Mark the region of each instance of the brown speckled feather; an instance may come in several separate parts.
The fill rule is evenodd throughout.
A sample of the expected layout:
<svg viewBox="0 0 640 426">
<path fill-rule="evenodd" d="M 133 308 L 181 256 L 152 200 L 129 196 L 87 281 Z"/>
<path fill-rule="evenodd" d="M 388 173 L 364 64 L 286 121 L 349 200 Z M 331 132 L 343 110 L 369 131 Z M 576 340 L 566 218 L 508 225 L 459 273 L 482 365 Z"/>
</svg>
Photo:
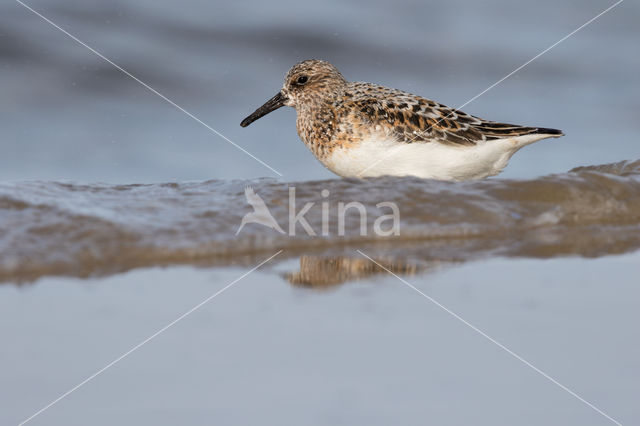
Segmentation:
<svg viewBox="0 0 640 426">
<path fill-rule="evenodd" d="M 473 145 L 480 141 L 492 140 L 539 133 L 562 134 L 559 130 L 530 127 L 495 122 L 484 120 L 438 103 L 403 91 L 363 82 L 354 82 L 347 85 L 340 107 L 359 112 L 361 119 L 373 125 L 380 125 L 397 137 L 399 141 L 408 143 L 419 142 L 434 142 L 461 145 Z"/>
</svg>

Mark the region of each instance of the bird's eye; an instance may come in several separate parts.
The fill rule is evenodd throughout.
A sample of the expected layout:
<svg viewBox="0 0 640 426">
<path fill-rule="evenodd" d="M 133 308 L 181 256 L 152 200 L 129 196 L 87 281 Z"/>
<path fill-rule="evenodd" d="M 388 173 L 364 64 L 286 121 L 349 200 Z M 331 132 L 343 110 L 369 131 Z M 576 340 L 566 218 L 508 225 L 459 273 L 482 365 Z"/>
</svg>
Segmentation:
<svg viewBox="0 0 640 426">
<path fill-rule="evenodd" d="M 297 81 L 296 79 L 297 84 L 301 85 L 305 84 L 308 80 L 308 77 L 305 75 L 298 77 Z"/>
</svg>

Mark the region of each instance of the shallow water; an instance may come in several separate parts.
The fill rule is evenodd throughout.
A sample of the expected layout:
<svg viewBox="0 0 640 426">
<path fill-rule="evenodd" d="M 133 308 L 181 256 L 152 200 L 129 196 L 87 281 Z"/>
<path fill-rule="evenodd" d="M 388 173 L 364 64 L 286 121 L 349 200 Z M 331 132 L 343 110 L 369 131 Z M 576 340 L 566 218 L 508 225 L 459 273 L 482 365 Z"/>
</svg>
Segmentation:
<svg viewBox="0 0 640 426">
<path fill-rule="evenodd" d="M 175 264 L 223 265 L 252 262 L 268 253 L 283 249 L 282 258 L 305 256 L 303 268 L 338 269 L 314 274 L 323 281 L 328 273 L 341 275 L 341 269 L 354 267 L 348 258 L 359 257 L 355 249 L 366 250 L 401 268 L 420 269 L 430 262 L 460 262 L 486 256 L 556 257 L 573 255 L 594 257 L 640 249 L 640 161 L 579 168 L 566 173 L 529 180 L 494 179 L 465 183 L 452 183 L 410 178 L 384 178 L 364 180 L 333 180 L 296 183 L 284 183 L 269 179 L 250 181 L 219 181 L 134 185 L 82 184 L 46 182 L 0 183 L 0 220 L 4 225 L 0 241 L 0 279 L 17 282 L 34 279 L 42 275 L 103 275 L 143 266 Z M 244 191 L 248 185 L 261 197 L 275 219 L 286 232 L 282 234 L 258 224 L 248 224 L 237 234 L 243 216 L 253 210 L 246 202 Z M 375 207 L 382 202 L 394 202 L 399 210 L 398 235 L 382 235 L 373 228 L 375 220 L 390 213 L 390 209 Z M 299 223 L 290 230 L 290 212 L 299 213 L 307 202 L 312 204 L 304 216 L 315 235 L 311 235 Z M 366 208 L 366 218 L 353 208 L 341 214 L 337 205 L 356 201 Z M 289 206 L 290 188 L 295 188 L 295 207 Z M 343 261 L 326 263 L 324 259 L 344 257 Z M 389 220 L 380 227 L 387 232 L 393 223 Z M 344 233 L 340 228 L 340 216 L 344 217 Z M 323 224 L 323 204 L 327 213 Z M 322 190 L 330 192 L 323 198 Z"/>
<path fill-rule="evenodd" d="M 615 1 L 590 0 L 520 2 L 452 0 L 447 2 L 383 1 L 266 2 L 46 0 L 24 1 L 283 174 L 279 181 L 272 172 L 16 3 L 0 4 L 0 419 L 0 424 L 17 424 L 228 284 L 244 276 L 237 284 L 32 420 L 29 424 L 114 425 L 239 424 L 354 425 L 604 425 L 613 423 L 500 349 L 389 274 L 394 272 L 625 425 L 640 424 L 640 348 L 637 337 L 640 258 L 639 151 L 640 107 L 639 2 L 624 2 L 461 109 L 486 119 L 562 129 L 567 136 L 534 144 L 517 153 L 500 177 L 477 182 L 449 183 L 403 178 L 340 180 L 320 165 L 296 136 L 294 111 L 283 108 L 243 130 L 238 122 L 277 91 L 289 66 L 305 58 L 323 58 L 336 64 L 348 80 L 370 81 L 416 93 L 456 108 L 598 14 Z M 245 198 L 246 185 L 262 197 L 285 235 L 252 223 L 236 234 L 244 215 L 252 211 Z M 375 221 L 388 211 L 375 205 L 387 201 L 399 205 L 399 236 L 381 237 L 372 232 Z M 296 187 L 297 212 L 306 202 L 315 202 L 305 217 L 318 236 L 311 236 L 300 226 L 289 236 L 289 187 Z M 339 235 L 338 203 L 360 201 L 368 214 L 363 237 L 357 212 L 347 214 L 344 235 Z M 280 254 L 251 274 L 246 272 L 281 249 Z M 328 203 L 328 230 L 323 236 L 323 203 Z"/>
<path fill-rule="evenodd" d="M 521 363 L 386 273 L 319 292 L 286 284 L 276 275 L 296 269 L 295 259 L 275 267 L 270 262 L 34 419 L 30 425 L 107 425 L 135 423 L 146 425 L 206 424 L 387 425 L 423 425 L 430 422 L 440 425 L 605 426 L 613 423 Z M 640 356 L 637 339 L 639 289 L 637 279 L 640 252 L 604 258 L 490 259 L 404 278 L 625 425 L 639 424 Z M 103 278 L 77 279 L 45 276 L 36 286 L 0 286 L 0 335 L 3 345 L 0 355 L 0 424 L 14 426 L 246 272 L 249 267 L 213 268 L 172 267 L 140 269 Z"/>
</svg>

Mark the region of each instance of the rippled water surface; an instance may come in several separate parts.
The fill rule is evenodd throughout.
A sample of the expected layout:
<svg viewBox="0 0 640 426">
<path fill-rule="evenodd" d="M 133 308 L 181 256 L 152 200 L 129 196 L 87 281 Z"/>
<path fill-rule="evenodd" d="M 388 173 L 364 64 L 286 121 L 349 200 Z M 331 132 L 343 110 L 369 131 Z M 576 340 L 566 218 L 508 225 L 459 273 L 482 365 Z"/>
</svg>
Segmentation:
<svg viewBox="0 0 640 426">
<path fill-rule="evenodd" d="M 45 274 L 78 275 L 103 275 L 136 267 L 183 263 L 227 265 L 240 261 L 251 262 L 267 253 L 282 249 L 284 258 L 305 255 L 328 257 L 359 257 L 354 250 L 369 247 L 387 259 L 414 263 L 417 268 L 429 261 L 462 261 L 485 256 L 549 257 L 575 255 L 592 257 L 635 250 L 640 247 L 640 161 L 581 168 L 565 173 L 529 180 L 507 180 L 499 179 L 462 183 L 451 183 L 409 178 L 385 178 L 365 180 L 336 180 L 288 183 L 267 179 L 252 181 L 216 181 L 135 185 L 79 184 L 47 182 L 0 184 L 0 219 L 5 226 L 0 243 L 0 276 L 6 281 L 29 280 Z M 244 197 L 247 185 L 262 197 L 275 219 L 287 231 L 282 234 L 258 224 L 248 224 L 237 234 L 243 216 L 253 210 Z M 376 207 L 379 202 L 394 202 L 399 210 L 398 235 L 386 236 L 374 232 L 373 221 L 391 211 Z M 339 203 L 360 202 L 366 209 L 366 217 L 354 209 L 344 212 L 344 232 L 340 231 Z M 312 203 L 304 216 L 315 236 L 298 224 L 290 228 L 291 213 L 298 214 L 306 203 Z M 295 190 L 295 206 L 290 205 L 291 188 Z M 328 213 L 323 232 L 323 204 Z M 331 263 L 326 268 L 341 268 Z M 322 190 L 330 192 L 323 198 Z"/>
</svg>

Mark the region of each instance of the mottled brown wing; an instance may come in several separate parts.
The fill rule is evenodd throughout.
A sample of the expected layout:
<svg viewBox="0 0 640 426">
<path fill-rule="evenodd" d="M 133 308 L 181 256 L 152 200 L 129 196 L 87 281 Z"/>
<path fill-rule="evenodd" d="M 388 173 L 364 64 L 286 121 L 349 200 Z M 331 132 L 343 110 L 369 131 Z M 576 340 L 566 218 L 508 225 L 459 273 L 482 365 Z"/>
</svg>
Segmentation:
<svg viewBox="0 0 640 426">
<path fill-rule="evenodd" d="M 430 100 L 397 90 L 365 83 L 354 83 L 354 94 L 350 100 L 365 118 L 371 122 L 385 127 L 400 140 L 407 143 L 418 142 L 435 142 L 458 145 L 473 145 L 481 141 L 492 140 L 532 134 L 562 134 L 560 130 L 542 128 L 528 127 L 484 120 Z"/>
</svg>

